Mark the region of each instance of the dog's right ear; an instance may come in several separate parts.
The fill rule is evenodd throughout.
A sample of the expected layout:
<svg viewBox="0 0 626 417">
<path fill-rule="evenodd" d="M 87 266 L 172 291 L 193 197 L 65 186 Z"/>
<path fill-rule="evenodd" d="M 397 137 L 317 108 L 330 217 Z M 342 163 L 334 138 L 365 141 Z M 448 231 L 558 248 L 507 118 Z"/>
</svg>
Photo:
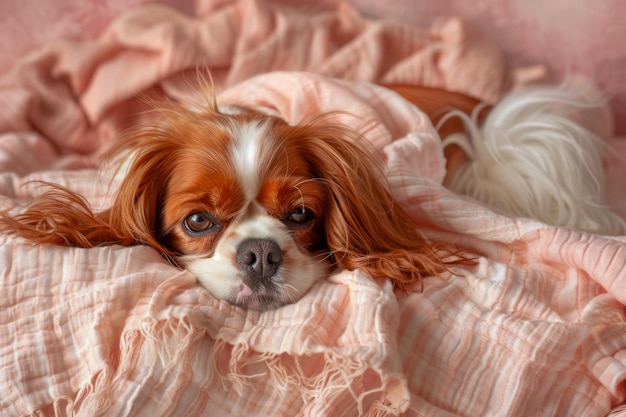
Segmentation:
<svg viewBox="0 0 626 417">
<path fill-rule="evenodd" d="M 84 197 L 69 189 L 56 184 L 42 183 L 48 189 L 33 199 L 23 211 L 13 215 L 7 212 L 0 213 L 0 230 L 18 235 L 36 243 L 47 243 L 65 246 L 88 247 L 117 244 L 128 246 L 136 244 L 147 244 L 166 254 L 166 248 L 162 247 L 158 239 L 159 219 L 158 207 L 166 186 L 168 168 L 172 163 L 171 141 L 153 140 L 156 131 L 141 131 L 129 137 L 117 149 L 128 149 L 132 158 L 112 206 L 104 211 L 95 213 Z"/>
<path fill-rule="evenodd" d="M 47 243 L 65 246 L 88 247 L 117 244 L 127 246 L 138 244 L 145 244 L 153 247 L 166 255 L 173 255 L 162 242 L 160 213 L 170 175 L 176 165 L 182 138 L 193 140 L 194 134 L 199 137 L 206 126 L 226 117 L 219 112 L 211 77 L 207 71 L 200 71 L 197 80 L 198 96 L 205 99 L 195 104 L 194 110 L 169 100 L 145 98 L 145 103 L 159 120 L 131 130 L 107 152 L 108 160 L 124 160 L 118 173 L 124 176 L 111 207 L 96 213 L 83 196 L 63 186 L 41 182 L 48 189 L 35 197 L 19 214 L 13 214 L 8 211 L 0 212 L 0 231 L 17 234 L 35 243 Z"/>
<path fill-rule="evenodd" d="M 36 243 L 47 243 L 65 246 L 88 247 L 117 244 L 127 246 L 138 244 L 146 244 L 167 255 L 171 255 L 161 242 L 159 211 L 165 193 L 169 175 L 175 165 L 180 139 L 176 126 L 184 126 L 187 122 L 186 117 L 195 117 L 194 113 L 175 104 L 166 103 L 164 109 L 157 109 L 166 120 L 132 131 L 109 151 L 109 158 L 125 159 L 121 173 L 124 177 L 112 205 L 102 212 L 95 212 L 84 197 L 69 189 L 56 184 L 42 183 L 47 189 L 32 200 L 25 209 L 17 214 L 0 212 L 0 230 L 18 235 Z"/>
<path fill-rule="evenodd" d="M 99 215 L 94 214 L 87 200 L 80 195 L 60 185 L 42 182 L 42 186 L 48 189 L 35 197 L 24 210 L 12 216 L 9 212 L 0 212 L 0 231 L 17 235 L 37 244 L 52 244 L 64 246 L 85 247 L 85 248 L 108 244 L 133 245 L 134 241 L 131 236 L 113 228 Z"/>
<path fill-rule="evenodd" d="M 94 217 L 106 224 L 117 234 L 123 237 L 125 242 L 148 245 L 158 250 L 162 253 L 169 255 L 169 250 L 161 243 L 160 228 L 160 208 L 164 198 L 169 177 L 175 164 L 177 143 L 159 128 L 141 130 L 129 137 L 120 147 L 126 151 L 131 159 L 123 173 L 124 178 L 116 194 L 113 204 L 109 208 Z M 123 244 L 123 242 L 105 242 Z"/>
</svg>

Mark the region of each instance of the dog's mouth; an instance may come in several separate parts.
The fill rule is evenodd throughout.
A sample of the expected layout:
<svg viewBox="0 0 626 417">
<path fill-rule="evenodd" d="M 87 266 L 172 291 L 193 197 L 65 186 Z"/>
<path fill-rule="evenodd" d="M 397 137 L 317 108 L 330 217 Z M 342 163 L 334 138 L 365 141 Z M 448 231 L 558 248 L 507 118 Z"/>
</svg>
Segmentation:
<svg viewBox="0 0 626 417">
<path fill-rule="evenodd" d="M 264 311 L 278 308 L 288 303 L 285 299 L 283 294 L 273 285 L 270 287 L 263 287 L 253 288 L 245 283 L 242 283 L 237 293 L 228 298 L 229 303 L 248 310 Z"/>
</svg>

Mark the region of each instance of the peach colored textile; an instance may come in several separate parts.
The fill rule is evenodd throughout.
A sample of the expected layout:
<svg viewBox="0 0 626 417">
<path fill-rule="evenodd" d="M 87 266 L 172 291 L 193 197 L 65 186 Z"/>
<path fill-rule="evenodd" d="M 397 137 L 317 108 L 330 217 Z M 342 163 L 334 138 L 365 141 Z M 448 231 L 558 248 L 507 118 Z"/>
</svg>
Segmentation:
<svg viewBox="0 0 626 417">
<path fill-rule="evenodd" d="M 316 285 L 300 302 L 266 313 L 247 312 L 212 298 L 187 272 L 174 269 L 148 247 L 80 249 L 30 245 L 11 236 L 0 236 L 0 415 L 109 416 L 511 416 L 618 415 L 626 397 L 626 247 L 624 237 L 610 239 L 545 226 L 535 221 L 504 216 L 449 192 L 440 185 L 445 164 L 436 132 L 421 112 L 393 93 L 367 81 L 402 81 L 446 86 L 494 100 L 516 79 L 497 48 L 454 19 L 429 30 L 365 20 L 344 4 L 319 13 L 303 15 L 294 10 L 251 0 L 215 1 L 191 18 L 162 7 L 150 6 L 122 15 L 95 41 L 53 44 L 17 65 L 0 83 L 0 204 L 8 206 L 39 191 L 29 180 L 40 179 L 62 183 L 86 195 L 95 206 L 105 206 L 109 198 L 106 176 L 94 168 L 99 155 L 124 127 L 137 121 L 133 112 L 143 108 L 134 98 L 145 90 L 189 99 L 187 82 L 195 73 L 184 72 L 197 64 L 212 68 L 223 102 L 256 107 L 294 122 L 315 112 L 342 109 L 360 117 L 344 116 L 343 121 L 359 129 L 386 159 L 388 180 L 396 197 L 429 236 L 451 238 L 483 254 L 477 266 L 425 280 L 423 293 L 394 294 L 388 282 L 375 282 L 359 272 L 342 272 Z"/>
<path fill-rule="evenodd" d="M 569 71 L 582 73 L 592 78 L 612 96 L 612 106 L 616 112 L 617 132 L 623 136 L 626 132 L 626 85 L 623 81 L 626 61 L 626 28 L 623 17 L 626 13 L 626 3 L 620 0 L 604 0 L 597 2 L 582 0 L 475 0 L 470 2 L 464 0 L 314 0 L 273 0 L 278 3 L 308 8 L 330 7 L 346 1 L 367 16 L 403 22 L 419 26 L 429 26 L 437 20 L 458 17 L 467 21 L 495 42 L 503 51 L 508 61 L 516 65 L 543 64 L 553 76 L 562 77 Z M 2 56 L 0 63 L 0 75 L 10 69 L 16 59 L 28 52 L 55 39 L 90 39 L 96 37 L 114 17 L 122 11 L 147 3 L 169 4 L 186 13 L 205 8 L 206 0 L 92 0 L 88 2 L 81 0 L 57 0 L 42 5 L 39 0 L 0 0 L 0 49 Z M 209 5 L 215 0 L 208 0 Z"/>
</svg>

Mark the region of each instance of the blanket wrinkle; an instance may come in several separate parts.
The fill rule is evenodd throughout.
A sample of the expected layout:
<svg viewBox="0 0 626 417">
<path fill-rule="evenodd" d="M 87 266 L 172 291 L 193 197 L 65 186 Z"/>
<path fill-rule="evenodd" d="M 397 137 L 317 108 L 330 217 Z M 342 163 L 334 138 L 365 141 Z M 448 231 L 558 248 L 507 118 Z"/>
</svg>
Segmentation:
<svg viewBox="0 0 626 417">
<path fill-rule="evenodd" d="M 379 378 L 373 374 L 365 379 L 363 364 L 347 355 L 338 356 L 330 353 L 318 354 L 310 354 L 303 357 L 291 356 L 286 358 L 282 355 L 256 352 L 243 344 L 230 344 L 219 340 L 213 347 L 214 351 L 212 355 L 206 355 L 206 349 L 202 350 L 202 356 L 214 358 L 208 368 L 209 378 L 216 382 L 212 384 L 214 391 L 233 390 L 245 398 L 258 384 L 259 377 L 269 381 L 274 390 L 279 392 L 293 389 L 297 387 L 302 403 L 311 408 L 321 399 L 332 404 L 335 398 L 351 394 L 355 403 L 371 402 L 370 395 L 382 393 Z M 197 328 L 184 337 L 167 335 L 167 332 L 184 332 L 189 329 L 186 324 L 180 327 L 154 322 L 164 334 L 157 332 L 152 347 L 158 349 L 171 338 L 177 341 L 175 353 L 168 362 L 162 363 L 165 368 L 175 367 L 181 363 L 188 363 L 194 346 L 200 349 L 206 345 L 206 334 L 204 330 Z M 148 365 L 158 356 L 147 353 L 143 363 Z M 391 384 L 396 380 L 392 377 L 389 388 L 393 392 L 403 387 Z M 310 363 L 318 365 L 311 369 Z M 318 368 L 320 363 L 324 364 L 322 368 Z"/>
<path fill-rule="evenodd" d="M 224 4 L 215 11 L 204 16 L 188 16 L 163 6 L 151 5 L 138 8 L 120 15 L 99 38 L 81 43 L 59 42 L 31 56 L 20 69 L 6 75 L 0 83 L 0 91 L 18 89 L 14 93 L 37 103 L 10 113 L 0 124 L 0 131 L 11 131 L 19 121 L 25 126 L 42 126 L 46 137 L 51 137 L 64 152 L 91 153 L 106 145 L 115 134 L 99 137 L 99 126 L 108 124 L 114 107 L 118 114 L 130 110 L 122 104 L 159 81 L 167 92 L 169 79 L 182 71 L 199 65 L 227 69 L 227 79 L 216 79 L 218 88 L 235 84 L 259 73 L 277 70 L 305 70 L 348 79 L 393 82 L 416 82 L 426 85 L 436 85 L 473 93 L 486 99 L 492 99 L 504 91 L 504 87 L 477 91 L 475 81 L 453 76 L 454 85 L 442 82 L 439 74 L 450 72 L 446 67 L 439 68 L 436 58 L 425 49 L 433 35 L 418 28 L 364 19 L 344 3 L 336 12 L 310 15 L 294 12 L 286 13 L 282 7 L 263 7 L 272 3 L 261 0 L 241 0 Z M 458 29 L 442 37 L 437 55 L 450 55 L 445 61 L 451 68 L 455 62 L 467 72 L 480 62 L 498 62 L 502 55 L 475 32 L 466 33 Z M 410 58 L 412 64 L 405 66 L 405 70 L 412 67 L 411 74 L 394 75 L 393 64 Z M 64 115 L 42 114 L 36 108 L 63 109 Z M 493 81 L 509 77 L 502 73 L 493 75 Z M 466 48 L 461 57 L 453 51 L 460 47 Z M 457 21 L 450 24 L 458 28 L 465 25 Z M 273 27 L 271 22 L 280 22 L 279 28 Z M 65 141 L 67 134 L 76 140 Z M 54 122 L 55 130 L 47 130 Z M 30 76 L 33 68 L 39 70 Z M 350 73 L 364 70 L 368 73 Z"/>
<path fill-rule="evenodd" d="M 626 304 L 626 298 L 622 290 L 626 276 L 626 265 L 624 261 L 626 254 L 623 243 L 610 238 L 583 234 L 579 232 L 563 229 L 552 230 L 548 229 L 539 229 L 534 233 L 529 233 L 527 237 L 528 245 L 527 262 L 532 263 L 537 260 L 544 264 L 548 262 L 552 264 L 559 262 L 562 267 L 570 266 L 569 271 L 581 274 L 584 282 L 591 279 L 601 286 L 623 304 Z"/>
<path fill-rule="evenodd" d="M 209 367 L 211 376 L 207 383 L 222 389 L 233 389 L 243 396 L 257 385 L 259 377 L 270 381 L 273 388 L 282 391 L 297 387 L 303 403 L 309 406 L 321 398 L 332 403 L 334 396 L 344 400 L 348 394 L 365 411 L 379 399 L 384 403 L 387 391 L 399 398 L 386 409 L 395 409 L 397 403 L 409 402 L 401 373 L 380 375 L 381 369 L 390 369 L 388 349 L 393 349 L 393 336 L 381 337 L 394 327 L 388 328 L 394 310 L 387 308 L 380 323 L 351 348 L 340 342 L 342 338 L 354 339 L 354 335 L 344 336 L 340 334 L 364 328 L 372 323 L 371 317 L 381 316 L 381 307 L 396 305 L 390 283 L 385 283 L 384 290 L 364 276 L 357 281 L 368 290 L 371 300 L 364 302 L 366 293 L 356 292 L 360 296 L 353 300 L 347 291 L 332 291 L 337 301 L 319 296 L 325 303 L 316 302 L 309 314 L 285 314 L 295 317 L 317 317 L 316 320 L 297 321 L 283 330 L 293 333 L 279 338 L 280 344 L 274 344 L 274 349 L 267 349 L 278 336 L 273 328 L 278 312 L 247 312 L 211 298 L 205 290 L 192 286 L 193 278 L 186 272 L 164 281 L 154 293 L 150 306 L 151 316 L 141 322 L 141 333 L 145 336 L 144 361 L 148 367 L 160 366 L 167 369 L 192 360 L 195 350 L 207 345 L 207 340 L 214 340 L 213 353 L 205 356 L 214 358 Z M 356 305 L 362 306 L 354 318 L 341 316 L 342 312 L 354 310 Z M 189 305 L 199 305 L 194 314 L 190 315 Z M 328 316 L 333 318 L 334 327 L 324 323 Z M 371 305 L 381 306 L 366 313 L 364 309 Z M 299 306 L 293 305 L 282 309 L 297 310 Z M 206 309 L 205 314 L 198 314 Z"/>
<path fill-rule="evenodd" d="M 38 53 L 21 65 L 16 66 L 15 71 L 9 74 L 0 81 L 0 104 L 3 110 L 0 114 L 0 132 L 36 132 L 49 140 L 50 144 L 62 152 L 86 152 L 90 147 L 75 146 L 78 138 L 85 139 L 90 135 L 83 112 L 79 104 L 75 102 L 73 94 L 64 82 L 53 75 L 53 67 L 56 61 L 56 50 L 53 46 L 46 51 Z"/>
<path fill-rule="evenodd" d="M 424 291 L 396 296 L 388 283 L 373 281 L 361 273 L 345 271 L 319 283 L 299 302 L 265 313 L 245 311 L 210 296 L 189 273 L 175 269 L 148 247 L 105 247 L 86 250 L 32 245 L 11 236 L 0 235 L 0 414 L 48 416 L 182 416 L 285 415 L 456 416 L 583 415 L 595 417 L 623 414 L 626 345 L 624 237 L 608 238 L 550 227 L 536 221 L 508 216 L 450 192 L 441 185 L 444 161 L 440 140 L 426 116 L 396 94 L 369 82 L 403 82 L 451 88 L 494 101 L 507 89 L 541 75 L 537 68 L 508 68 L 500 50 L 465 23 L 453 18 L 426 29 L 362 18 L 344 1 L 307 14 L 269 0 L 204 0 L 192 16 L 160 6 L 144 6 L 121 15 L 96 39 L 80 42 L 56 42 L 26 58 L 0 80 L 0 195 L 9 207 L 41 191 L 27 181 L 37 179 L 61 183 L 81 193 L 96 207 L 105 207 L 112 194 L 96 169 L 97 156 L 127 127 L 144 119 L 136 114 L 146 108 L 136 96 L 154 93 L 186 102 L 195 93 L 187 81 L 197 65 L 213 70 L 220 103 L 243 105 L 297 122 L 322 111 L 342 110 L 337 120 L 361 131 L 368 144 L 380 155 L 391 191 L 429 239 L 446 238 L 480 254 L 478 265 L 424 280 Z"/>
<path fill-rule="evenodd" d="M 512 84 L 511 73 L 507 72 L 504 55 L 500 54 L 496 45 L 491 43 L 485 43 L 481 34 L 473 26 L 465 25 L 461 19 L 451 19 L 447 21 L 438 21 L 432 30 L 441 40 L 441 44 L 438 54 L 438 66 L 442 75 L 442 84 L 452 91 L 462 91 L 490 102 L 495 102 Z M 457 48 L 446 48 L 446 45 L 455 45 Z M 473 65 L 465 65 L 469 61 Z"/>
<path fill-rule="evenodd" d="M 455 320 L 456 314 L 473 310 L 463 306 L 441 305 L 433 304 L 432 313 L 440 317 L 440 311 L 448 312 L 445 321 L 438 325 L 437 332 L 428 331 L 433 339 L 430 343 L 422 342 L 417 347 L 421 353 L 421 361 L 412 357 L 405 365 L 414 372 L 410 387 L 419 391 L 418 397 L 435 402 L 445 397 L 446 410 L 457 410 L 458 415 L 464 415 L 464 407 L 471 406 L 474 410 L 480 403 L 484 413 L 494 408 L 506 408 L 509 415 L 568 415 L 565 409 L 559 410 L 559 386 L 567 386 L 570 370 L 577 369 L 583 374 L 591 369 L 580 353 L 590 341 L 586 337 L 596 329 L 584 323 L 543 323 L 539 320 L 516 315 L 496 314 L 474 317 L 465 314 Z M 429 386 L 420 383 L 419 378 L 424 376 L 420 371 L 428 362 L 438 345 L 443 351 L 439 353 L 448 359 L 446 364 L 456 370 L 458 374 L 448 374 L 447 386 L 451 390 L 450 395 L 429 390 Z M 524 380 L 533 380 L 533 398 L 544 404 L 553 404 L 542 411 L 526 402 L 528 397 L 517 397 L 517 385 Z M 406 327 L 417 334 L 426 332 L 424 325 L 430 321 L 427 316 L 415 317 L 407 313 L 401 320 Z M 445 344 L 450 334 L 460 331 L 459 322 L 466 330 L 460 344 Z M 482 344 L 486 354 L 469 362 L 463 359 L 474 350 L 477 342 Z M 506 329 L 524 332 L 525 336 L 519 340 L 508 340 L 504 336 Z M 533 375 L 537 367 L 546 371 L 544 380 L 536 380 Z M 485 360 L 501 364 L 501 368 L 484 367 L 478 364 Z M 493 397 L 492 384 L 498 384 L 502 389 L 497 391 L 503 396 L 500 400 Z M 439 300 L 456 300 L 460 298 L 438 291 Z M 471 337 L 467 329 L 480 332 L 481 337 Z M 474 366 L 482 369 L 480 376 L 471 371 Z M 424 296 L 430 300 L 431 288 L 426 288 Z M 474 383 L 461 383 L 462 378 L 470 378 Z M 583 389 L 580 393 L 587 402 L 587 392 Z M 530 305 L 520 305 L 520 309 L 530 309 Z M 536 391 L 538 387 L 552 387 L 545 390 Z M 595 398 L 593 402 L 595 407 L 599 406 Z M 472 389 L 464 391 L 468 384 Z M 461 392 L 454 387 L 463 387 Z M 585 383 L 591 384 L 592 378 Z"/>
<path fill-rule="evenodd" d="M 607 416 L 608 417 L 622 417 L 626 416 L 626 406 L 619 406 L 612 410 Z"/>
</svg>

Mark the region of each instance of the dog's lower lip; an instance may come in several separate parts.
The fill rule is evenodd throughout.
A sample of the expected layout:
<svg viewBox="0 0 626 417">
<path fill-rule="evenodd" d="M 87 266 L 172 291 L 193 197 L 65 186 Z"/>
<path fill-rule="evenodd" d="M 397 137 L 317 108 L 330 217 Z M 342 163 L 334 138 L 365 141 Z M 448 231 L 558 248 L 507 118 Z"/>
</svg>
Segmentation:
<svg viewBox="0 0 626 417">
<path fill-rule="evenodd" d="M 271 294 L 266 293 L 260 294 L 251 289 L 247 284 L 242 284 L 241 288 L 236 297 L 229 302 L 231 303 L 245 309 L 250 310 L 264 311 L 277 308 L 284 304 L 278 295 L 273 293 Z"/>
<path fill-rule="evenodd" d="M 252 295 L 253 295 L 253 291 L 248 285 L 244 284 L 241 285 L 241 289 L 239 295 L 239 296 L 244 297 L 248 297 Z"/>
</svg>

